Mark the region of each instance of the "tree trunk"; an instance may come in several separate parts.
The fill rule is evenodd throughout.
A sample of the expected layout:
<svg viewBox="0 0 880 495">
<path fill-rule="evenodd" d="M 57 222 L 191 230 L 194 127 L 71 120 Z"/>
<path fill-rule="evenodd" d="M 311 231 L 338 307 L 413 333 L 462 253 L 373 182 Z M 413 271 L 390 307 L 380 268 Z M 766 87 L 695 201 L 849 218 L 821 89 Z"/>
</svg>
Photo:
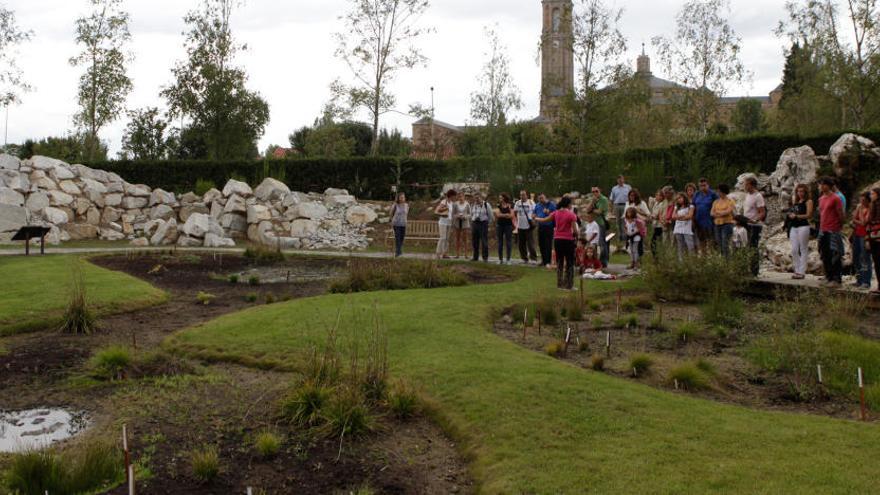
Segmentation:
<svg viewBox="0 0 880 495">
<path fill-rule="evenodd" d="M 379 107 L 380 103 L 380 88 L 377 86 L 374 90 L 374 98 L 372 110 L 373 116 L 373 137 L 371 145 L 371 156 L 377 156 L 379 151 L 379 115 L 380 111 Z"/>
</svg>

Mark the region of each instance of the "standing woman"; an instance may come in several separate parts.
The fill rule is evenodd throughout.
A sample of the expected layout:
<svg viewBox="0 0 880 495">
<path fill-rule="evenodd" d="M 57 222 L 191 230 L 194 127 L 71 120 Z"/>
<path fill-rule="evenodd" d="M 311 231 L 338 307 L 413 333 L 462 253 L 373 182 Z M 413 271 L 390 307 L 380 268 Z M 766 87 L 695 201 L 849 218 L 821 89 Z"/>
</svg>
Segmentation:
<svg viewBox="0 0 880 495">
<path fill-rule="evenodd" d="M 448 259 L 449 243 L 450 231 L 452 223 L 452 208 L 458 193 L 454 190 L 449 190 L 435 209 L 435 214 L 439 216 L 439 238 L 436 250 L 436 254 L 438 258 Z"/>
<path fill-rule="evenodd" d="M 788 233 L 791 245 L 791 250 L 794 272 L 792 279 L 805 279 L 809 254 L 809 244 L 811 227 L 810 222 L 814 212 L 814 204 L 808 187 L 804 183 L 796 186 L 794 195 L 792 199 L 792 205 L 788 212 L 787 221 Z"/>
<path fill-rule="evenodd" d="M 572 211 L 571 197 L 565 196 L 559 202 L 555 211 L 545 218 L 537 219 L 540 223 L 554 222 L 555 227 L 554 234 L 554 244 L 557 260 L 557 288 L 565 290 L 572 290 L 575 270 L 575 255 L 576 247 L 575 242 L 578 232 L 577 217 Z"/>
<path fill-rule="evenodd" d="M 500 264 L 510 263 L 511 259 L 514 214 L 510 196 L 502 192 L 498 207 L 495 213 L 499 261 Z M 506 246 L 506 259 L 504 256 L 504 250 Z"/>
<path fill-rule="evenodd" d="M 631 208 L 636 210 L 637 216 L 645 226 L 651 218 L 651 211 L 646 202 L 642 200 L 639 191 L 632 188 L 628 195 L 627 203 L 624 212 L 624 218 L 626 214 Z M 643 235 L 642 241 L 638 245 L 638 257 L 642 257 L 644 254 L 644 248 L 645 240 Z M 630 244 L 629 234 L 626 231 L 624 232 L 627 236 L 627 244 Z"/>
<path fill-rule="evenodd" d="M 647 233 L 645 221 L 640 217 L 636 208 L 631 207 L 626 210 L 624 220 L 625 232 L 630 248 L 629 252 L 631 260 L 630 269 L 639 269 L 639 260 L 643 252 L 642 245 Z"/>
<path fill-rule="evenodd" d="M 651 251 L 654 256 L 656 256 L 658 243 L 662 241 L 662 237 L 664 232 L 664 218 L 668 204 L 665 198 L 665 195 L 662 188 L 656 192 L 654 204 L 651 210 L 652 216 L 651 214 L 653 230 L 651 238 Z"/>
<path fill-rule="evenodd" d="M 457 259 L 461 257 L 462 249 L 462 244 L 466 241 L 467 233 L 470 229 L 471 205 L 470 207 L 471 194 L 459 194 L 457 200 L 452 205 L 452 236 L 455 240 L 456 253 L 455 258 Z"/>
<path fill-rule="evenodd" d="M 678 251 L 679 260 L 683 260 L 685 251 L 690 254 L 695 253 L 695 239 L 693 227 L 694 209 L 690 202 L 686 193 L 679 193 L 676 198 L 675 203 L 675 212 L 672 219 L 675 221 L 675 226 L 673 231 Z"/>
<path fill-rule="evenodd" d="M 718 245 L 723 256 L 727 257 L 730 253 L 730 241 L 733 236 L 735 221 L 734 216 L 736 208 L 735 200 L 729 196 L 730 188 L 727 184 L 718 184 L 718 199 L 713 202 L 710 212 L 714 225 L 714 235 L 716 244 Z"/>
<path fill-rule="evenodd" d="M 852 237 L 852 247 L 853 263 L 856 274 L 856 287 L 860 288 L 871 289 L 872 267 L 871 254 L 866 246 L 867 232 L 868 223 L 870 219 L 871 201 L 870 193 L 866 192 L 860 196 L 859 203 L 853 215 L 853 223 L 854 231 Z"/>
<path fill-rule="evenodd" d="M 875 188 L 870 191 L 871 204 L 870 213 L 867 228 L 867 244 L 871 252 L 876 278 L 878 281 L 878 289 L 872 291 L 873 294 L 880 294 L 880 188 Z"/>
<path fill-rule="evenodd" d="M 391 222 L 395 237 L 395 257 L 401 257 L 406 233 L 407 221 L 409 210 L 409 205 L 406 200 L 406 195 L 403 193 L 399 193 L 395 202 L 391 208 L 391 214 L 392 218 Z"/>
</svg>

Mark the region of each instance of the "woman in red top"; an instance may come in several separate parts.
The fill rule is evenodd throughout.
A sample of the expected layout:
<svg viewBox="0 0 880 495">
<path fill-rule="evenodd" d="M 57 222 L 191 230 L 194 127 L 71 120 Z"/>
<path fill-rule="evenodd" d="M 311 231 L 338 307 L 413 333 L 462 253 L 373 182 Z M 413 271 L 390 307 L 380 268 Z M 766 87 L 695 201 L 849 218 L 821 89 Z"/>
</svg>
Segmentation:
<svg viewBox="0 0 880 495">
<path fill-rule="evenodd" d="M 557 262 L 557 287 L 564 290 L 573 290 L 575 255 L 575 240 L 578 234 L 577 217 L 571 210 L 572 205 L 570 197 L 566 196 L 561 199 L 557 206 L 557 210 L 545 218 L 536 220 L 541 223 L 554 222 L 554 244 Z"/>
<path fill-rule="evenodd" d="M 871 288 L 872 269 L 871 254 L 866 246 L 867 232 L 867 227 L 870 216 L 871 199 L 869 193 L 865 192 L 860 197 L 859 203 L 853 215 L 853 225 L 854 229 L 851 240 L 852 244 L 853 266 L 856 273 L 856 287 L 867 289 Z"/>
<path fill-rule="evenodd" d="M 878 289 L 872 291 L 873 294 L 880 294 L 880 188 L 875 188 L 870 191 L 871 204 L 869 217 L 866 228 L 867 238 L 866 242 L 871 252 L 876 277 L 878 281 Z"/>
</svg>

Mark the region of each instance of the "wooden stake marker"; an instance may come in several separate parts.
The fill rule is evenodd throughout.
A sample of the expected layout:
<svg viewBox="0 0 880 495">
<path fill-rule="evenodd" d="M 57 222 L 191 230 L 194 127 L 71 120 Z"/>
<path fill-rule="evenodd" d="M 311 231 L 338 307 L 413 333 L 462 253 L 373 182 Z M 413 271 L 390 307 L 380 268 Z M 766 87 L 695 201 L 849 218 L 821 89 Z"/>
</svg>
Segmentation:
<svg viewBox="0 0 880 495">
<path fill-rule="evenodd" d="M 580 300 L 583 304 L 584 300 L 584 281 L 581 277 L 579 283 Z"/>
<path fill-rule="evenodd" d="M 858 384 L 860 392 L 860 399 L 861 417 L 862 421 L 867 421 L 867 413 L 865 393 L 864 385 L 863 372 L 861 366 L 858 370 Z"/>
<path fill-rule="evenodd" d="M 823 379 L 822 368 L 821 364 L 817 364 L 817 373 L 818 383 L 821 384 L 823 383 Z"/>
<path fill-rule="evenodd" d="M 571 326 L 569 325 L 568 324 L 567 328 L 564 341 L 564 345 L 563 356 L 567 356 L 567 352 L 570 341 L 571 335 Z"/>
<path fill-rule="evenodd" d="M 527 324 L 528 312 L 528 308 L 525 308 L 524 311 L 523 319 L 522 332 L 522 337 L 524 341 L 526 340 L 527 332 Z"/>
<path fill-rule="evenodd" d="M 131 466 L 131 461 L 130 454 L 127 437 L 127 428 L 126 424 L 122 424 L 122 436 L 124 456 L 125 465 L 126 473 L 126 480 L 129 484 L 129 490 L 130 494 L 133 494 L 133 482 L 130 468 Z"/>
<path fill-rule="evenodd" d="M 606 331 L 606 354 L 609 358 L 610 357 L 611 339 L 611 335 L 610 331 Z"/>
</svg>

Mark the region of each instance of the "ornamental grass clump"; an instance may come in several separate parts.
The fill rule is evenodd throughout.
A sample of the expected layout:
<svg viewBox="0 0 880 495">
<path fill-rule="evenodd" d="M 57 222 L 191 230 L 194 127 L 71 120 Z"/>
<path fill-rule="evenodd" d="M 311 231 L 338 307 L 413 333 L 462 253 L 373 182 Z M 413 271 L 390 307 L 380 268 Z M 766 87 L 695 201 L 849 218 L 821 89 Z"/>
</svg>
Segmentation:
<svg viewBox="0 0 880 495">
<path fill-rule="evenodd" d="M 89 307 L 86 287 L 83 276 L 81 262 L 79 259 L 75 259 L 72 265 L 71 272 L 71 282 L 69 290 L 69 302 L 62 320 L 61 331 L 65 333 L 89 335 L 95 330 L 96 324 L 96 318 L 93 312 Z"/>
<path fill-rule="evenodd" d="M 124 481 L 125 477 L 122 451 L 113 442 L 102 440 L 91 440 L 62 452 L 50 449 L 40 451 L 29 450 L 11 455 L 3 479 L 3 485 L 10 493 L 43 495 L 47 492 L 61 494 L 102 493 Z"/>
<path fill-rule="evenodd" d="M 635 375 L 638 376 L 643 375 L 649 372 L 654 363 L 654 361 L 652 357 L 646 354 L 637 354 L 630 359 L 629 365 Z"/>
<path fill-rule="evenodd" d="M 696 363 L 685 363 L 674 368 L 670 371 L 669 378 L 670 382 L 677 383 L 678 386 L 687 390 L 702 390 L 710 387 L 711 374 L 702 369 Z"/>
<path fill-rule="evenodd" d="M 111 380 L 124 378 L 126 371 L 132 363 L 133 359 L 130 349 L 127 347 L 119 345 L 112 345 L 97 351 L 91 358 L 89 362 L 89 366 L 97 377 Z"/>
<path fill-rule="evenodd" d="M 667 246 L 660 246 L 656 256 L 645 257 L 642 269 L 643 278 L 647 286 L 656 297 L 672 301 L 701 302 L 716 294 L 730 294 L 743 288 L 751 277 L 750 266 L 750 250 L 740 250 L 727 257 L 719 253 L 710 253 L 699 256 L 685 256 L 680 259 L 675 250 Z"/>
<path fill-rule="evenodd" d="M 405 381 L 398 381 L 390 388 L 387 398 L 388 407 L 392 414 L 399 420 L 406 420 L 418 415 L 421 410 L 421 401 L 418 393 L 414 387 Z"/>
<path fill-rule="evenodd" d="M 208 483 L 216 479 L 220 472 L 220 457 L 217 447 L 212 445 L 205 445 L 200 448 L 194 450 L 189 453 L 189 458 L 192 475 L 196 480 L 202 483 Z"/>
<path fill-rule="evenodd" d="M 267 459 L 276 456 L 280 450 L 283 440 L 281 436 L 271 431 L 264 431 L 257 434 L 254 438 L 253 443 L 254 449 L 260 457 Z"/>
</svg>

